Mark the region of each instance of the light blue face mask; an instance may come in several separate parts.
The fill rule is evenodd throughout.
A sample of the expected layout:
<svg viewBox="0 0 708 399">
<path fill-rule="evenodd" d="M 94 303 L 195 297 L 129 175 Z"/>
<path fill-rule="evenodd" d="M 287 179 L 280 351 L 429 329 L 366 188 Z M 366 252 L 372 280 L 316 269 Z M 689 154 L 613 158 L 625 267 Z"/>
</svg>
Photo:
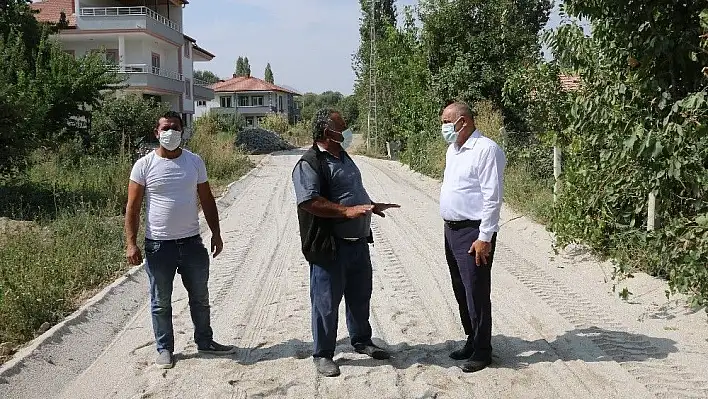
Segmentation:
<svg viewBox="0 0 708 399">
<path fill-rule="evenodd" d="M 352 144 L 353 138 L 353 133 L 351 129 L 346 129 L 346 130 L 342 132 L 343 137 L 343 141 L 340 143 L 341 147 L 345 150 Z"/>
<path fill-rule="evenodd" d="M 451 144 L 456 142 L 460 131 L 456 131 L 455 128 L 456 123 L 459 122 L 462 117 L 460 117 L 453 123 L 446 123 L 442 125 L 441 133 L 443 137 L 447 143 Z"/>
</svg>

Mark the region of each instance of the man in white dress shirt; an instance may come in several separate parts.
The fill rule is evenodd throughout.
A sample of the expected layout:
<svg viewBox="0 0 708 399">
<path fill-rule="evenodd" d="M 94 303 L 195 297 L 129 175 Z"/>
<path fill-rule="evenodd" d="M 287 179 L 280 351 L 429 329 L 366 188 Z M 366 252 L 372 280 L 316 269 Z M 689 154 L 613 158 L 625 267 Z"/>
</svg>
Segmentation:
<svg viewBox="0 0 708 399">
<path fill-rule="evenodd" d="M 450 357 L 456 360 L 467 360 L 461 367 L 464 372 L 478 372 L 491 364 L 492 355 L 491 338 L 492 323 L 491 308 L 491 269 L 495 247 L 503 195 L 503 177 L 506 159 L 502 149 L 492 140 L 484 136 L 476 129 L 473 114 L 465 103 L 454 103 L 445 108 L 441 116 L 443 137 L 450 144 L 446 156 L 446 165 L 440 199 L 440 213 L 445 222 L 445 250 L 454 292 L 459 306 L 463 328 L 468 337 L 464 347 L 451 353 Z"/>
</svg>

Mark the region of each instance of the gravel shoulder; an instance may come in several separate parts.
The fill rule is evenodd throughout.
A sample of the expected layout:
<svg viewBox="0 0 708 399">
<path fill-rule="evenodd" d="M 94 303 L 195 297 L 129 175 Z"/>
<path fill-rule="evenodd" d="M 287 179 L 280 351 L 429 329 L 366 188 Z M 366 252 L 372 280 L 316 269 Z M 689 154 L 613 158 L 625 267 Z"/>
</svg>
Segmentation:
<svg viewBox="0 0 708 399">
<path fill-rule="evenodd" d="M 369 193 L 376 200 L 401 203 L 402 209 L 390 211 L 385 219 L 376 218 L 373 227 L 376 242 L 372 249 L 374 284 L 371 319 L 377 341 L 395 353 L 389 362 L 376 362 L 355 353 L 348 344 L 342 306 L 337 361 L 342 367 L 342 378 L 328 379 L 317 377 L 310 358 L 308 267 L 301 255 L 290 172 L 301 152 L 297 150 L 266 156 L 255 170 L 232 186 L 220 204 L 225 250 L 212 264 L 210 283 L 213 326 L 217 340 L 238 345 L 238 353 L 226 359 L 196 355 L 185 291 L 177 279 L 173 307 L 178 364 L 171 370 L 158 370 L 151 365 L 154 355 L 144 272 L 138 272 L 124 290 L 112 293 L 66 333 L 38 349 L 11 373 L 0 373 L 0 397 L 49 398 L 294 397 L 458 398 L 481 397 L 503 398 L 708 397 L 708 326 L 705 311 L 691 312 L 680 298 L 665 299 L 665 282 L 640 274 L 622 284 L 635 294 L 628 303 L 612 292 L 611 265 L 599 263 L 581 251 L 554 254 L 549 234 L 540 226 L 505 208 L 493 273 L 494 339 L 495 365 L 473 376 L 462 373 L 446 355 L 463 340 L 442 246 L 442 226 L 437 207 L 439 183 L 394 162 L 356 157 Z"/>
</svg>

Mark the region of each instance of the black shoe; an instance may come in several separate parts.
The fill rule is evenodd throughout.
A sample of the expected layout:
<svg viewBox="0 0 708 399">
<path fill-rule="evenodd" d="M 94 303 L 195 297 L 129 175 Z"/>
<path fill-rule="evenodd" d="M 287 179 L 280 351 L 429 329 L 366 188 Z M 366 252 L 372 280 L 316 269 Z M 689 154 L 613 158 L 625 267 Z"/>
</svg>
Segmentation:
<svg viewBox="0 0 708 399">
<path fill-rule="evenodd" d="M 491 357 L 487 359 L 481 360 L 470 359 L 466 362 L 460 366 L 463 372 L 468 373 L 472 373 L 480 371 L 484 369 L 492 363 Z"/>
<path fill-rule="evenodd" d="M 338 365 L 331 358 L 321 357 L 314 357 L 313 360 L 315 364 L 317 371 L 321 374 L 327 377 L 335 377 L 340 375 L 340 370 Z"/>
<path fill-rule="evenodd" d="M 372 343 L 367 344 L 358 344 L 353 346 L 356 352 L 361 354 L 365 354 L 375 359 L 379 360 L 390 359 L 390 354 L 383 349 L 378 347 Z"/>
<path fill-rule="evenodd" d="M 455 360 L 465 360 L 470 358 L 474 353 L 474 343 L 472 338 L 468 338 L 465 344 L 462 348 L 457 350 L 450 353 L 449 357 Z"/>
</svg>

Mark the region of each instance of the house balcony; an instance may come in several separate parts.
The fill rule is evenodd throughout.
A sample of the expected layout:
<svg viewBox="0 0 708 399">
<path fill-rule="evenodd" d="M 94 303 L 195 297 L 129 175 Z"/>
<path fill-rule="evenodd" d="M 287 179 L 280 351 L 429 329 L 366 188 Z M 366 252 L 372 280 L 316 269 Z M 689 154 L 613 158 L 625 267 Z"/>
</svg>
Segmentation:
<svg viewBox="0 0 708 399">
<path fill-rule="evenodd" d="M 213 88 L 208 87 L 212 84 L 202 81 L 198 79 L 194 80 L 193 90 L 194 100 L 213 100 L 215 96 Z"/>
<path fill-rule="evenodd" d="M 220 107 L 212 108 L 213 112 L 219 113 L 230 114 L 237 113 L 247 117 L 250 116 L 264 116 L 268 114 L 277 112 L 277 108 L 269 106 L 241 106 L 237 107 Z"/>
<path fill-rule="evenodd" d="M 169 93 L 180 94 L 185 92 L 185 82 L 183 77 L 180 73 L 150 66 L 145 64 L 127 64 L 125 65 L 112 65 L 111 68 L 120 75 L 125 76 L 124 84 L 128 85 L 130 88 L 137 89 L 143 88 L 147 91 L 154 91 L 160 93 Z"/>
<path fill-rule="evenodd" d="M 107 30 L 146 30 L 180 46 L 184 41 L 184 37 L 182 31 L 182 27 L 177 23 L 169 19 L 147 7 L 141 6 L 134 7 L 80 7 L 77 22 L 78 28 L 82 30 L 102 31 Z"/>
</svg>

